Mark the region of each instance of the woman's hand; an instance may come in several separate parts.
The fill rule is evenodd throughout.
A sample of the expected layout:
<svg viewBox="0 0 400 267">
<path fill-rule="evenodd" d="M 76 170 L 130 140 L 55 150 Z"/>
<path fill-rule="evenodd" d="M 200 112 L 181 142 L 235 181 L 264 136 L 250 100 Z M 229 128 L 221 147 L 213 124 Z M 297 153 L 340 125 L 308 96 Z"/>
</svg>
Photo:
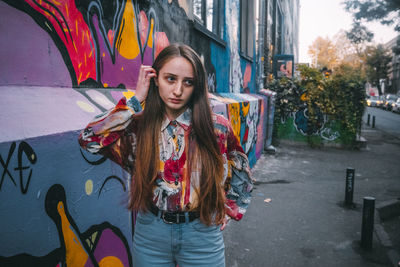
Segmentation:
<svg viewBox="0 0 400 267">
<path fill-rule="evenodd" d="M 229 221 L 231 218 L 230 216 L 226 215 L 225 216 L 224 220 L 223 218 L 222 226 L 220 228 L 221 231 L 223 231 L 227 225 Z"/>
<path fill-rule="evenodd" d="M 150 66 L 145 65 L 141 65 L 138 77 L 136 88 L 135 97 L 139 100 L 137 101 L 142 102 L 146 99 L 148 92 L 151 78 L 153 78 L 157 77 L 156 71 Z"/>
</svg>

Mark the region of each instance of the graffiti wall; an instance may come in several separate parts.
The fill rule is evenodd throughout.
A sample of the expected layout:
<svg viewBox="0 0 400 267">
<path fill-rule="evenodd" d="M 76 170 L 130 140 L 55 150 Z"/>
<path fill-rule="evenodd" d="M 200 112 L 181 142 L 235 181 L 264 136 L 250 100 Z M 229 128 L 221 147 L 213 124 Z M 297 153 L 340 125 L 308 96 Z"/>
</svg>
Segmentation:
<svg viewBox="0 0 400 267">
<path fill-rule="evenodd" d="M 267 112 L 265 112 L 267 100 L 266 96 L 251 94 L 243 94 L 221 93 L 219 94 L 214 94 L 210 96 L 211 105 L 214 112 L 223 115 L 229 119 L 233 128 L 235 135 L 238 137 L 245 152 L 248 155 L 251 166 L 253 166 L 261 155 L 264 149 L 264 140 L 266 135 L 267 119 Z"/>
<path fill-rule="evenodd" d="M 1 110 L 2 114 L 12 111 L 16 115 L 1 119 L 2 125 L 8 125 L 0 145 L 1 178 L 0 183 L 0 212 L 2 219 L 0 223 L 2 240 L 8 240 L 0 243 L 0 261 L 12 266 L 28 262 L 41 263 L 52 266 L 67 264 L 67 266 L 96 266 L 102 263 L 122 264 L 113 266 L 131 266 L 131 249 L 134 226 L 132 215 L 126 208 L 126 198 L 129 187 L 129 174 L 108 159 L 88 153 L 80 148 L 77 141 L 79 131 L 95 114 L 114 105 L 120 97 L 132 95 L 130 91 L 124 89 L 118 90 L 92 89 L 66 90 L 58 87 L 58 95 L 54 94 L 52 88 L 11 87 L 3 90 L 8 91 L 8 95 L 28 95 L 34 91 L 36 103 L 30 105 L 31 97 L 20 97 L 13 108 L 2 101 Z M 232 123 L 234 130 L 250 160 L 251 166 L 255 163 L 263 151 L 265 131 L 264 99 L 261 95 L 223 93 L 209 95 L 214 112 L 224 114 Z M 27 125 L 26 120 L 31 120 Z"/>
<path fill-rule="evenodd" d="M 141 64 L 151 64 L 154 58 L 169 42 L 165 33 L 159 31 L 156 13 L 153 8 L 147 7 L 143 10 L 133 0 L 121 1 L 77 1 L 71 0 L 59 1 L 7 0 L 1 3 L 2 25 L 7 26 L 8 22 L 7 18 L 12 17 L 14 21 L 12 27 L 5 30 L 15 37 L 6 41 L 10 42 L 16 39 L 21 41 L 17 47 L 7 45 L 5 40 L 1 56 L 10 60 L 11 65 L 18 64 L 12 62 L 13 57 L 20 52 L 18 48 L 30 50 L 21 61 L 30 61 L 30 55 L 35 54 L 39 49 L 38 61 L 31 63 L 32 67 L 25 69 L 25 73 L 18 72 L 18 66 L 14 66 L 16 72 L 10 72 L 1 83 L 47 85 L 55 85 L 54 77 L 38 70 L 39 77 L 30 72 L 39 62 L 49 68 L 60 69 L 53 73 L 64 72 L 67 68 L 70 80 L 57 85 L 63 85 L 98 87 L 134 87 L 136 76 L 131 74 L 135 74 Z M 42 38 L 34 37 L 37 33 L 41 34 Z M 58 58 L 53 59 L 54 53 Z M 6 69 L 7 65 L 1 67 Z"/>
<path fill-rule="evenodd" d="M 191 26 L 190 1 L 78 0 L 0 0 L 0 56 L 2 63 L 0 67 L 0 150 L 0 237 L 0 266 L 132 266 L 132 238 L 134 230 L 134 215 L 126 209 L 127 194 L 130 178 L 128 173 L 106 158 L 88 153 L 80 148 L 77 141 L 80 130 L 97 114 L 113 107 L 121 97 L 132 97 L 140 64 L 151 64 L 160 51 L 170 43 L 179 42 L 191 45 L 201 56 L 207 70 L 211 104 L 214 112 L 223 114 L 230 120 L 239 139 L 253 166 L 263 151 L 267 116 L 266 96 L 256 94 L 255 63 L 239 57 L 238 38 L 239 13 L 235 10 L 239 5 L 239 1 L 226 1 L 224 12 L 224 34 L 225 46 L 215 43 Z"/>
<path fill-rule="evenodd" d="M 309 117 L 307 109 L 302 109 L 292 113 L 278 124 L 274 126 L 278 127 L 277 128 L 277 134 L 280 139 L 288 139 L 294 141 L 306 142 L 309 141 L 309 136 L 317 142 L 326 143 L 341 143 L 341 136 L 347 134 L 341 131 L 339 123 L 332 120 L 328 116 L 321 113 L 317 114 L 317 125 L 313 126 L 309 123 Z"/>
</svg>

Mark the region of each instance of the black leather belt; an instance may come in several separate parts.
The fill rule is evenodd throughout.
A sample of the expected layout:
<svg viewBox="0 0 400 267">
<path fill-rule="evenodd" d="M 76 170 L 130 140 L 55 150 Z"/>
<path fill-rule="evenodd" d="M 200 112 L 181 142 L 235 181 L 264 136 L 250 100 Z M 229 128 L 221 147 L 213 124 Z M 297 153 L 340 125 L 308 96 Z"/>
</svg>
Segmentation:
<svg viewBox="0 0 400 267">
<path fill-rule="evenodd" d="M 188 222 L 191 222 L 200 217 L 200 216 L 199 212 L 192 212 L 194 211 L 186 212 L 176 212 L 160 211 L 159 208 L 153 205 L 150 205 L 149 210 L 156 216 L 160 216 L 166 224 L 173 224 L 186 223 L 186 217 L 187 219 L 188 217 Z M 187 217 L 186 216 L 187 213 Z"/>
</svg>

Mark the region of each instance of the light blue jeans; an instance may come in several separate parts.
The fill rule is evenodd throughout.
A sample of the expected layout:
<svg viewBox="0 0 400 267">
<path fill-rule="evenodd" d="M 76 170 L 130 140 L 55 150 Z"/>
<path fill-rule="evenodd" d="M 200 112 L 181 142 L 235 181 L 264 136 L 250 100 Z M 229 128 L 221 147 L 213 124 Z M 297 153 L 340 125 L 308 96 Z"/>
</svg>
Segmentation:
<svg viewBox="0 0 400 267">
<path fill-rule="evenodd" d="M 150 212 L 144 213 L 139 212 L 137 216 L 135 228 L 133 248 L 133 267 L 175 267 L 177 264 L 180 267 L 194 266 L 215 267 L 225 267 L 225 257 L 223 236 L 219 226 L 214 225 L 210 226 L 206 226 L 197 219 L 189 223 L 173 224 L 167 224 L 161 218 L 156 216 Z"/>
</svg>

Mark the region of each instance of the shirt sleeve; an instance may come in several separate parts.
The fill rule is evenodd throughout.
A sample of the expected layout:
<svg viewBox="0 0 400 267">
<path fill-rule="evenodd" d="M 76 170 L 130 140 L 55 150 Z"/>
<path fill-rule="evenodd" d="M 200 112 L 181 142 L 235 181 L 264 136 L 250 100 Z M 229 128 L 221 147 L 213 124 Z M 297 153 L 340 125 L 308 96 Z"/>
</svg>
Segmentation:
<svg viewBox="0 0 400 267">
<path fill-rule="evenodd" d="M 253 181 L 247 156 L 244 152 L 239 142 L 238 138 L 234 135 L 232 127 L 229 124 L 227 142 L 228 154 L 228 175 L 225 186 L 226 190 L 226 199 L 225 208 L 226 214 L 237 221 L 241 219 L 245 213 L 248 206 L 251 200 L 251 193 L 253 189 Z"/>
<path fill-rule="evenodd" d="M 79 136 L 79 143 L 82 148 L 94 154 L 101 154 L 106 156 L 126 169 L 129 169 L 126 162 L 128 156 L 123 154 L 128 150 L 123 147 L 130 145 L 128 140 L 132 141 L 132 136 L 125 130 L 132 125 L 131 123 L 135 116 L 140 114 L 142 112 L 143 108 L 141 104 L 134 95 L 133 97 L 128 100 L 125 97 L 120 100 L 115 107 L 96 116 L 81 132 Z M 128 151 L 133 151 L 130 148 Z"/>
</svg>

